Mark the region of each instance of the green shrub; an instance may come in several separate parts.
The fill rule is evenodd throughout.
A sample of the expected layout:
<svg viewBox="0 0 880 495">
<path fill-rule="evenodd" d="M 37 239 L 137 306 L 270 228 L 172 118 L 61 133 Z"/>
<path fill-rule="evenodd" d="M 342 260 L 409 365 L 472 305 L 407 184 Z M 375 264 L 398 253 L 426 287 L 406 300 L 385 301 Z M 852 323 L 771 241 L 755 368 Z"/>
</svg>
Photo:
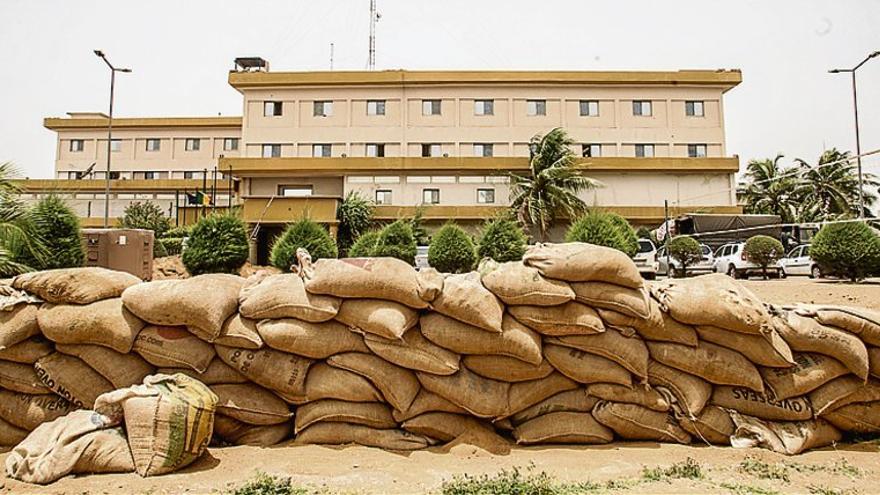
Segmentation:
<svg viewBox="0 0 880 495">
<path fill-rule="evenodd" d="M 381 257 L 392 257 L 400 259 L 410 264 L 414 264 L 417 250 L 416 242 L 414 236 L 411 222 L 407 220 L 398 220 L 383 228 L 380 232 L 373 250 L 370 256 Z"/>
<path fill-rule="evenodd" d="M 346 197 L 337 210 L 337 218 L 339 222 L 338 228 L 337 243 L 341 252 L 346 252 L 355 241 L 359 237 L 368 230 L 372 222 L 374 208 L 373 203 L 356 192 L 352 191 Z"/>
<path fill-rule="evenodd" d="M 430 266 L 443 273 L 460 273 L 470 271 L 477 262 L 474 243 L 468 234 L 459 226 L 451 222 L 443 226 L 434 234 L 428 250 L 428 262 Z"/>
<path fill-rule="evenodd" d="M 360 235 L 351 246 L 347 253 L 349 257 L 367 257 L 372 256 L 380 233 L 378 230 L 371 230 Z"/>
<path fill-rule="evenodd" d="M 164 232 L 162 237 L 173 238 L 180 238 L 189 237 L 195 224 L 191 224 L 189 225 L 173 227 Z"/>
<path fill-rule="evenodd" d="M 165 251 L 167 257 L 168 256 L 178 255 L 181 254 L 183 245 L 183 238 L 174 238 L 167 237 L 155 240 L 155 242 L 159 243 Z"/>
<path fill-rule="evenodd" d="M 880 239 L 870 227 L 860 222 L 828 224 L 821 228 L 812 241 L 810 252 L 812 259 L 818 263 L 824 273 L 847 278 L 853 281 L 858 281 L 872 274 L 880 265 Z"/>
<path fill-rule="evenodd" d="M 237 273 L 248 257 L 249 245 L 244 223 L 239 217 L 226 214 L 214 214 L 199 220 L 194 226 L 187 242 L 187 246 L 183 253 L 182 260 L 189 273 L 193 275 L 208 273 Z"/>
<path fill-rule="evenodd" d="M 479 259 L 490 258 L 498 262 L 519 261 L 525 253 L 527 244 L 527 238 L 522 228 L 515 221 L 502 218 L 495 218 L 488 221 L 483 228 L 478 243 L 477 254 Z"/>
<path fill-rule="evenodd" d="M 784 248 L 781 242 L 774 238 L 764 235 L 757 235 L 748 239 L 743 249 L 744 254 L 746 255 L 749 261 L 761 267 L 763 275 L 766 279 L 767 274 L 766 270 L 769 266 L 773 265 L 784 256 Z"/>
<path fill-rule="evenodd" d="M 678 235 L 669 240 L 668 249 L 669 255 L 679 263 L 682 277 L 687 275 L 687 267 L 699 262 L 702 256 L 702 252 L 701 247 L 698 241 L 691 237 L 686 235 Z M 674 277 L 674 274 L 669 275 Z"/>
<path fill-rule="evenodd" d="M 159 240 L 171 227 L 170 219 L 166 217 L 160 207 L 154 203 L 150 202 L 135 202 L 128 205 L 124 211 L 123 217 L 118 220 L 118 226 L 122 228 L 152 230 L 154 234 L 154 243 L 153 256 L 157 258 L 167 256 L 167 252 L 164 246 Z"/>
<path fill-rule="evenodd" d="M 308 218 L 305 218 L 287 226 L 283 233 L 277 238 L 273 244 L 270 255 L 270 263 L 277 268 L 288 272 L 291 266 L 297 264 L 296 251 L 299 247 L 307 250 L 313 260 L 324 258 L 336 258 L 338 254 L 337 247 L 333 239 L 325 228 Z"/>
<path fill-rule="evenodd" d="M 593 211 L 575 221 L 570 227 L 565 236 L 566 242 L 581 242 L 599 245 L 617 249 L 631 256 L 637 252 L 638 245 L 633 246 L 630 241 L 629 236 L 618 220 L 614 219 L 611 214 Z M 632 229 L 627 222 L 627 228 L 631 231 Z"/>
<path fill-rule="evenodd" d="M 48 254 L 41 262 L 34 260 L 28 260 L 27 264 L 35 268 L 46 269 L 77 267 L 83 266 L 85 258 L 79 220 L 77 216 L 69 206 L 60 198 L 54 195 L 50 195 L 40 200 L 31 210 L 34 233 L 43 240 Z"/>
<path fill-rule="evenodd" d="M 618 214 L 610 212 L 606 214 L 611 222 L 616 226 L 623 242 L 624 249 L 620 249 L 632 258 L 639 250 L 638 238 L 636 232 L 627 220 Z"/>
</svg>

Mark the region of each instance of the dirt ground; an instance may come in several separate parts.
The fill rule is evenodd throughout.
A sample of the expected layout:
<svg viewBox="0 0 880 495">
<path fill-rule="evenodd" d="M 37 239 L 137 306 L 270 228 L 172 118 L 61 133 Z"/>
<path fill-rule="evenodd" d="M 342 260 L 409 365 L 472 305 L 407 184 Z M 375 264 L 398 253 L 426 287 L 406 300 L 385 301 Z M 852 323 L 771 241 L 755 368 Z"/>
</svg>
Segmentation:
<svg viewBox="0 0 880 495">
<path fill-rule="evenodd" d="M 880 443 L 846 444 L 789 457 L 758 449 L 742 449 L 646 443 L 616 443 L 608 446 L 511 448 L 509 452 L 493 454 L 476 446 L 461 444 L 403 454 L 356 446 L 336 447 L 284 445 L 264 449 L 252 447 L 213 448 L 193 466 L 171 475 L 144 479 L 135 474 L 101 475 L 65 478 L 47 487 L 34 486 L 7 479 L 0 481 L 0 493 L 101 494 L 108 493 L 166 494 L 223 492 L 252 478 L 258 471 L 291 478 L 294 483 L 338 493 L 414 494 L 436 492 L 442 483 L 457 474 L 479 475 L 496 473 L 502 469 L 533 467 L 534 472 L 545 471 L 563 481 L 615 482 L 617 487 L 607 490 L 614 493 L 730 493 L 741 494 L 802 493 L 831 494 L 880 493 Z M 857 305 L 880 309 L 880 283 L 850 284 L 832 281 L 815 281 L 805 278 L 790 278 L 786 280 L 752 280 L 743 282 L 766 301 L 777 303 L 806 302 Z M 643 468 L 665 467 L 683 461 L 692 457 L 702 466 L 705 476 L 702 480 L 681 479 L 650 481 L 643 478 Z M 5 461 L 6 453 L 0 455 L 0 463 Z"/>
</svg>

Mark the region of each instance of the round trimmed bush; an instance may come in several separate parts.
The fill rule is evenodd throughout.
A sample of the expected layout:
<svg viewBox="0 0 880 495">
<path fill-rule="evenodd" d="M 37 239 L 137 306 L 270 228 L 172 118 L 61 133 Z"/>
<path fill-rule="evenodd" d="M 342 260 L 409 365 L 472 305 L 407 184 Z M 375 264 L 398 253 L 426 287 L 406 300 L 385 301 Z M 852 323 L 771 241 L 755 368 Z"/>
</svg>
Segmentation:
<svg viewBox="0 0 880 495">
<path fill-rule="evenodd" d="M 172 238 L 166 237 L 153 241 L 160 244 L 164 250 L 166 256 L 170 256 L 177 255 L 181 254 L 183 246 L 183 238 Z"/>
<path fill-rule="evenodd" d="M 701 246 L 698 241 L 691 237 L 686 235 L 678 235 L 669 240 L 668 249 L 670 256 L 680 263 L 680 274 L 685 277 L 687 273 L 687 267 L 699 262 L 702 256 Z M 676 274 L 670 274 L 671 277 Z"/>
<path fill-rule="evenodd" d="M 238 273 L 243 264 L 247 261 L 249 248 L 247 236 L 244 223 L 239 217 L 226 214 L 214 214 L 199 220 L 193 227 L 182 256 L 183 263 L 190 274 L 194 276 L 207 273 Z"/>
<path fill-rule="evenodd" d="M 784 248 L 781 242 L 774 238 L 764 235 L 757 235 L 748 239 L 743 250 L 749 261 L 761 267 L 763 275 L 766 279 L 767 274 L 766 269 L 778 261 L 784 256 Z"/>
<path fill-rule="evenodd" d="M 623 242 L 624 249 L 620 249 L 632 258 L 639 250 L 638 237 L 635 230 L 625 218 L 618 214 L 608 212 L 610 213 L 606 213 L 610 222 L 616 226 Z"/>
<path fill-rule="evenodd" d="M 401 219 L 394 222 L 383 228 L 380 232 L 373 250 L 370 256 L 379 257 L 392 257 L 397 258 L 411 264 L 415 264 L 415 259 L 417 247 L 413 232 L 411 221 Z"/>
<path fill-rule="evenodd" d="M 474 244 L 469 235 L 459 226 L 450 222 L 445 225 L 434 234 L 428 250 L 428 264 L 439 271 L 446 273 L 460 273 L 470 271 L 477 261 Z"/>
<path fill-rule="evenodd" d="M 38 202 L 32 209 L 33 232 L 44 241 L 47 254 L 41 264 L 32 259 L 28 264 L 33 267 L 43 269 L 51 269 L 77 267 L 83 266 L 85 258 L 79 220 L 77 216 L 73 211 L 59 196 L 49 195 Z"/>
<path fill-rule="evenodd" d="M 632 245 L 628 234 L 618 220 L 614 219 L 611 214 L 603 212 L 591 212 L 577 220 L 571 225 L 565 236 L 566 242 L 581 242 L 604 246 L 620 250 L 631 257 L 638 251 L 638 244 Z M 631 227 L 626 222 L 626 227 L 631 231 Z"/>
<path fill-rule="evenodd" d="M 880 266 L 880 237 L 867 225 L 861 222 L 842 223 L 828 224 L 821 228 L 812 241 L 810 249 L 810 255 L 819 265 L 824 273 L 847 278 L 854 282 L 865 278 L 875 272 Z"/>
<path fill-rule="evenodd" d="M 272 246 L 270 256 L 270 263 L 277 268 L 284 271 L 289 271 L 291 266 L 297 264 L 296 251 L 299 247 L 307 250 L 313 260 L 324 258 L 336 258 L 338 254 L 336 243 L 325 228 L 307 217 L 287 226 L 283 233 L 276 239 Z"/>
<path fill-rule="evenodd" d="M 346 252 L 361 234 L 366 232 L 372 223 L 374 207 L 373 203 L 356 192 L 352 191 L 346 197 L 337 210 L 338 229 L 337 242 L 340 251 Z"/>
<path fill-rule="evenodd" d="M 496 218 L 487 222 L 483 228 L 479 240 L 477 250 L 478 259 L 490 258 L 498 262 L 519 261 L 525 253 L 527 244 L 527 238 L 523 230 L 515 221 L 501 218 Z"/>
<path fill-rule="evenodd" d="M 377 230 L 371 230 L 360 235 L 351 246 L 348 251 L 348 257 L 370 257 L 374 251 L 380 232 Z"/>
</svg>

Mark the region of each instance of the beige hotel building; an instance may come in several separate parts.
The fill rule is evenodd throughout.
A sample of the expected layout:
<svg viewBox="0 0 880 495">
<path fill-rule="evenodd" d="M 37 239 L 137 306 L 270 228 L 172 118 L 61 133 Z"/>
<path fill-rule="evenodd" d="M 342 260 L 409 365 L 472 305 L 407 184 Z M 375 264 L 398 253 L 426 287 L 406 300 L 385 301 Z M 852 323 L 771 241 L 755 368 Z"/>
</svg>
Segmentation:
<svg viewBox="0 0 880 495">
<path fill-rule="evenodd" d="M 215 195 L 215 208 L 237 205 L 250 228 L 256 229 L 254 254 L 263 260 L 272 237 L 290 222 L 305 215 L 335 230 L 337 205 L 352 191 L 376 202 L 376 219 L 386 221 L 413 214 L 420 206 L 430 227 L 452 219 L 466 226 L 475 226 L 509 205 L 509 172 L 528 172 L 529 138 L 561 126 L 573 138 L 582 173 L 601 182 L 603 187 L 583 194 L 587 204 L 620 213 L 636 225 L 656 226 L 663 220 L 665 199 L 671 204 L 671 213 L 741 213 L 734 196 L 738 157 L 728 156 L 725 144 L 723 95 L 742 81 L 737 70 L 699 70 L 653 72 L 429 71 L 396 70 L 363 72 L 304 72 L 230 71 L 228 81 L 242 96 L 242 117 L 168 118 L 113 118 L 111 217 L 118 217 L 130 201 L 156 201 L 177 222 L 192 222 L 200 208 L 186 205 L 185 194 L 207 187 Z M 46 118 L 44 126 L 57 133 L 55 179 L 27 181 L 26 192 L 33 200 L 49 191 L 66 193 L 88 225 L 102 221 L 107 118 L 102 114 L 71 114 L 64 118 Z M 95 162 L 91 173 L 82 175 Z"/>
</svg>

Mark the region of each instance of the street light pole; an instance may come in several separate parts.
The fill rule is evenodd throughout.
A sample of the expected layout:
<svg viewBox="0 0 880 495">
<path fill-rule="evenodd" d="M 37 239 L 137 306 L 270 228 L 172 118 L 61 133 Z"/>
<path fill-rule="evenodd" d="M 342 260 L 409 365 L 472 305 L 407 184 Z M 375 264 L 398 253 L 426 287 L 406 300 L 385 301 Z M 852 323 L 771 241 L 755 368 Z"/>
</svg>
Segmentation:
<svg viewBox="0 0 880 495">
<path fill-rule="evenodd" d="M 856 156 L 858 173 L 859 195 L 859 218 L 864 218 L 865 207 L 864 202 L 863 177 L 861 159 L 860 138 L 860 134 L 858 112 L 857 84 L 856 75 L 856 71 L 869 60 L 880 55 L 880 51 L 875 51 L 867 56 L 864 60 L 851 69 L 835 69 L 829 70 L 829 73 L 835 74 L 840 73 L 851 73 L 853 95 L 856 149 Z"/>
<path fill-rule="evenodd" d="M 104 209 L 103 228 L 109 228 L 109 222 L 110 188 L 111 180 L 111 164 L 112 142 L 112 129 L 114 100 L 115 78 L 117 72 L 131 73 L 131 70 L 126 68 L 117 68 L 112 65 L 101 50 L 94 50 L 95 55 L 102 59 L 111 71 L 110 93 L 108 123 L 107 154 L 106 168 L 105 187 Z"/>
</svg>

